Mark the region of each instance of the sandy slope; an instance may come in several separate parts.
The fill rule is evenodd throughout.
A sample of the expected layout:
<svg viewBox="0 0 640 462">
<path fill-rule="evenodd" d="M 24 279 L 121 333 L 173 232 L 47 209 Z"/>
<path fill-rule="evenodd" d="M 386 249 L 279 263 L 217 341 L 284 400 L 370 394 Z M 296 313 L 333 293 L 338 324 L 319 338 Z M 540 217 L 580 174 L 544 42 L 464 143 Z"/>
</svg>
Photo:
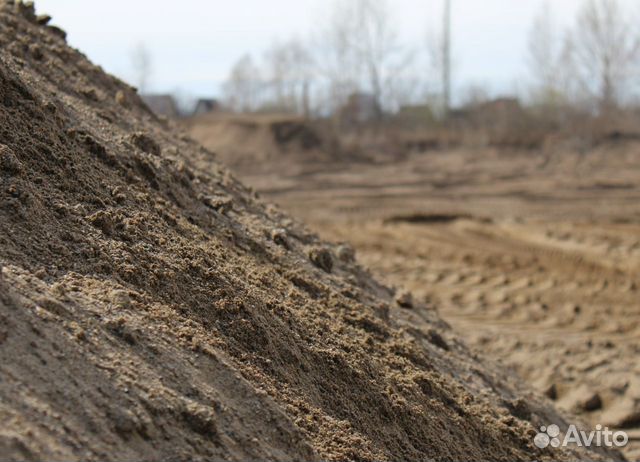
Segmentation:
<svg viewBox="0 0 640 462">
<path fill-rule="evenodd" d="M 512 375 L 471 353 L 433 310 L 416 303 L 411 311 L 394 305 L 392 292 L 359 268 L 348 246 L 330 246 L 255 195 L 215 162 L 212 155 L 151 114 L 132 89 L 106 74 L 64 43 L 63 34 L 24 4 L 0 3 L 0 458 L 4 460 L 347 460 L 569 460 L 578 457 L 607 458 L 616 454 L 575 453 L 555 449 L 538 450 L 531 444 L 536 427 L 548 421 L 566 422 L 551 406 L 530 393 Z"/>
</svg>

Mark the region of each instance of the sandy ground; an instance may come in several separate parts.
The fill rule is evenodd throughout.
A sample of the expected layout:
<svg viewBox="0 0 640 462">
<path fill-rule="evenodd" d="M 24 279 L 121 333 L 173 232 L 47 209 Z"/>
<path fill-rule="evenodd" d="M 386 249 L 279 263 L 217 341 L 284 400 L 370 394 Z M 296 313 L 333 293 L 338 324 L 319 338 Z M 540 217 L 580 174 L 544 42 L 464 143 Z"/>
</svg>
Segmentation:
<svg viewBox="0 0 640 462">
<path fill-rule="evenodd" d="M 633 439 L 626 454 L 632 461 L 640 457 L 638 442 L 640 422 L 640 366 L 639 361 L 640 317 L 637 286 L 640 249 L 637 238 L 640 234 L 639 225 L 592 225 L 533 223 L 486 223 L 468 220 L 460 220 L 449 224 L 381 224 L 375 223 L 326 226 L 326 234 L 334 238 L 353 242 L 365 264 L 386 281 L 411 290 L 416 297 L 438 308 L 441 314 L 477 351 L 500 360 L 557 403 L 560 408 L 577 413 L 594 427 L 598 424 L 626 430 Z"/>
<path fill-rule="evenodd" d="M 267 197 L 313 225 L 325 238 L 353 243 L 361 260 L 377 276 L 437 310 L 479 354 L 498 360 L 559 407 L 594 425 L 600 424 L 627 431 L 632 439 L 624 454 L 631 460 L 640 459 L 640 365 L 638 361 L 640 330 L 640 187 L 640 144 L 621 141 L 590 147 L 567 143 L 545 151 L 509 152 L 486 148 L 472 148 L 414 154 L 397 162 L 308 164 L 294 161 L 237 168 L 241 177 Z"/>
<path fill-rule="evenodd" d="M 27 4 L 0 0 L 0 460 L 126 461 L 131 460 L 417 460 L 620 460 L 616 451 L 538 448 L 532 442 L 539 426 L 553 421 L 565 429 L 572 418 L 529 389 L 516 374 L 471 351 L 429 303 L 397 295 L 360 266 L 350 246 L 331 244 L 257 195 L 217 161 L 215 156 L 148 110 L 132 87 L 107 74 L 65 43 L 65 34 Z"/>
</svg>

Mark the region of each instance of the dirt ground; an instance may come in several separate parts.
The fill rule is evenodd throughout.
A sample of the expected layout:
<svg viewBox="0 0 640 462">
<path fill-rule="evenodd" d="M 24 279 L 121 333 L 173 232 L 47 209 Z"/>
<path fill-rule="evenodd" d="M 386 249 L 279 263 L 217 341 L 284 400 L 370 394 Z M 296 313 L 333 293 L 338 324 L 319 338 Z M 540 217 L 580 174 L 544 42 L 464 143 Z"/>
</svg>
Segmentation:
<svg viewBox="0 0 640 462">
<path fill-rule="evenodd" d="M 539 426 L 553 422 L 565 429 L 573 418 L 530 390 L 514 373 L 471 351 L 429 303 L 400 296 L 361 267 L 349 245 L 331 244 L 245 186 L 208 151 L 170 123 L 151 114 L 134 89 L 108 74 L 66 44 L 64 32 L 26 3 L 0 0 L 0 460 L 106 461 L 147 460 L 521 460 L 620 460 L 620 454 L 611 450 L 535 447 L 533 440 Z"/>
<path fill-rule="evenodd" d="M 592 147 L 568 142 L 543 150 L 510 151 L 487 148 L 462 148 L 416 153 L 402 160 L 364 164 L 358 162 L 311 164 L 293 161 L 238 168 L 241 177 L 268 198 L 319 230 L 324 238 L 353 243 L 359 259 L 380 279 L 406 291 L 438 312 L 477 353 L 496 360 L 514 372 L 560 408 L 575 414 L 593 426 L 600 424 L 626 430 L 632 440 L 624 453 L 631 460 L 640 460 L 640 302 L 640 142 L 620 140 Z"/>
<path fill-rule="evenodd" d="M 439 309 L 440 313 L 468 343 L 483 354 L 500 360 L 564 409 L 576 413 L 595 426 L 599 424 L 626 430 L 633 438 L 626 455 L 632 460 L 639 459 L 640 391 L 638 283 L 640 225 L 530 223 L 489 223 L 463 219 L 447 224 L 351 224 L 325 227 L 326 236 L 353 242 L 362 261 L 384 280 L 412 291 L 416 297 Z"/>
</svg>

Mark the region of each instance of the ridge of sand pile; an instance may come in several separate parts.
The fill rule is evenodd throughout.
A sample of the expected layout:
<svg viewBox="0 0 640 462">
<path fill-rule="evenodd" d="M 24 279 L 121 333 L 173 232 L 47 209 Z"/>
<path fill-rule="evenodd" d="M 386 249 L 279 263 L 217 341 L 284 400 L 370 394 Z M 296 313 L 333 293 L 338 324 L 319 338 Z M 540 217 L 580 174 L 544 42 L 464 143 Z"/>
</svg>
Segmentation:
<svg viewBox="0 0 640 462">
<path fill-rule="evenodd" d="M 433 311 L 417 306 L 412 310 L 396 308 L 390 292 L 357 267 L 348 246 L 329 246 L 270 206 L 263 204 L 212 159 L 210 154 L 153 116 L 130 87 L 103 72 L 65 44 L 63 31 L 47 26 L 48 18 L 35 16 L 33 7 L 5 2 L 0 5 L 0 455 L 3 460 L 177 460 L 212 459 L 505 460 L 605 458 L 606 454 L 579 454 L 555 449 L 537 450 L 532 443 L 536 426 L 563 418 L 512 383 L 510 378 L 470 353 Z M 210 169 L 204 172 L 191 166 L 208 158 Z"/>
</svg>

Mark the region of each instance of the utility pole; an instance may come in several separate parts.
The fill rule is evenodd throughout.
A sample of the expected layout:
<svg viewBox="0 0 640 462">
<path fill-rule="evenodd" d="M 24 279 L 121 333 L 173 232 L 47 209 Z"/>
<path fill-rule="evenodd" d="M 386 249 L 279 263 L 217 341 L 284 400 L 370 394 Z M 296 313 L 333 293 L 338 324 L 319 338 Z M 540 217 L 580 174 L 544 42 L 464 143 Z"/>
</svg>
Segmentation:
<svg viewBox="0 0 640 462">
<path fill-rule="evenodd" d="M 443 108 L 445 119 L 448 118 L 451 105 L 451 0 L 444 0 L 444 14 L 443 18 L 444 22 L 443 26 L 442 51 L 442 64 L 443 104 Z"/>
</svg>

